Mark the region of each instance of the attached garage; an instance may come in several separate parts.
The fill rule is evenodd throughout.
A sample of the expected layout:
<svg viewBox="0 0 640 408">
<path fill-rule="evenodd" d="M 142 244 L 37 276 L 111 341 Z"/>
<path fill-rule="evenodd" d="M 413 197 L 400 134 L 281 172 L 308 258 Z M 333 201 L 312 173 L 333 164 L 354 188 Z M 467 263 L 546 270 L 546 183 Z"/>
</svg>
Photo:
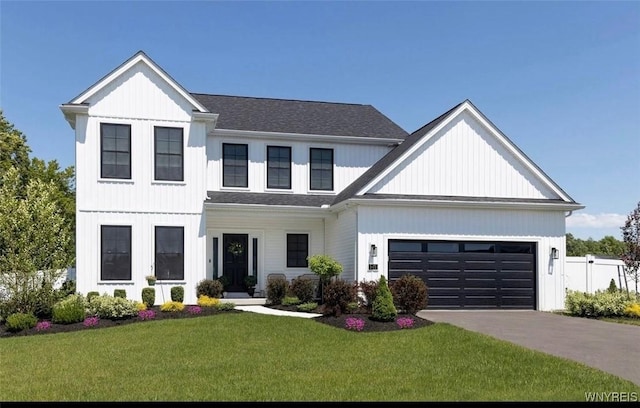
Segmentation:
<svg viewBox="0 0 640 408">
<path fill-rule="evenodd" d="M 388 240 L 388 274 L 391 283 L 405 274 L 412 274 L 424 280 L 428 288 L 429 297 L 428 308 L 463 309 L 536 309 L 536 244 L 531 242 L 432 241 L 426 240 Z"/>
</svg>

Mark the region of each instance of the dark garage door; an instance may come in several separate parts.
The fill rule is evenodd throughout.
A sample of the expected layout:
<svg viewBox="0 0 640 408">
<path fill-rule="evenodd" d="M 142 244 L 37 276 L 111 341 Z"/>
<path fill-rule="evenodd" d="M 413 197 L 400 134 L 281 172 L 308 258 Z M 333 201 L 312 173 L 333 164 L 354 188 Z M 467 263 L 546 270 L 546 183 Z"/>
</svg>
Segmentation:
<svg viewBox="0 0 640 408">
<path fill-rule="evenodd" d="M 535 262 L 536 244 L 528 242 L 482 242 L 389 240 L 389 281 L 393 282 L 405 274 L 413 274 L 423 279 L 428 287 L 428 309 L 435 309 L 535 309 L 536 303 L 535 289 L 536 285 L 535 276 L 536 267 Z"/>
</svg>

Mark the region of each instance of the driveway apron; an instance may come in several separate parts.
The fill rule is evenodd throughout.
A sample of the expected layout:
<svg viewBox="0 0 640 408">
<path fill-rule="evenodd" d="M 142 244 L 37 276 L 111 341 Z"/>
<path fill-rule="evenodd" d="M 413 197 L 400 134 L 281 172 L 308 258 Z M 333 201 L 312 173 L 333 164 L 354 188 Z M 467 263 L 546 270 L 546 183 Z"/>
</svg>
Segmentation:
<svg viewBox="0 0 640 408">
<path fill-rule="evenodd" d="M 593 319 L 581 318 L 560 315 L 548 312 L 532 311 L 458 311 L 424 310 L 417 313 L 418 316 L 435 322 L 445 322 L 472 331 L 481 333 L 525 347 L 563 358 L 570 359 L 626 379 L 640 386 L 640 326 L 606 322 Z"/>
</svg>

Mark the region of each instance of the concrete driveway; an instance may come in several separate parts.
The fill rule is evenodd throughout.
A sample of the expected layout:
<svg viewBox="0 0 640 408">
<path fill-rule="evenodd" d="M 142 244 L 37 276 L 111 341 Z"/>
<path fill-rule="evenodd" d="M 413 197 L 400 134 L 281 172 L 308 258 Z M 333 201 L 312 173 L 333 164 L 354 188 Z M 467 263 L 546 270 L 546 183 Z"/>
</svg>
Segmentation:
<svg viewBox="0 0 640 408">
<path fill-rule="evenodd" d="M 472 331 L 481 333 L 522 346 L 556 356 L 573 360 L 631 381 L 640 386 L 640 326 L 613 323 L 583 318 L 564 316 L 546 312 L 532 311 L 456 311 L 424 310 L 417 313 L 420 317 L 436 322 L 445 322 Z"/>
</svg>

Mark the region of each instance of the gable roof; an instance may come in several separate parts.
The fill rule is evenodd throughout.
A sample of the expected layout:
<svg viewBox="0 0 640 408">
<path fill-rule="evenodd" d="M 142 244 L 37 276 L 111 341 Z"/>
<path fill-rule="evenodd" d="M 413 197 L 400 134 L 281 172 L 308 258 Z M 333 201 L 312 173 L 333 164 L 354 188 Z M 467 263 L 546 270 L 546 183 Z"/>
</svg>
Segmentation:
<svg viewBox="0 0 640 408">
<path fill-rule="evenodd" d="M 191 95 L 211 112 L 219 115 L 217 128 L 222 129 L 284 133 L 381 138 L 403 139 L 409 134 L 371 105 L 265 98 L 192 93 Z"/>
<path fill-rule="evenodd" d="M 530 159 L 505 135 L 492 123 L 467 99 L 460 103 L 414 132 L 341 192 L 334 201 L 333 205 L 352 198 L 361 197 L 373 198 L 374 194 L 367 194 L 367 190 L 399 164 L 420 145 L 430 138 L 439 130 L 462 112 L 468 110 L 480 120 L 485 122 L 487 127 L 514 153 L 523 164 L 534 172 L 541 180 L 545 184 L 559 195 L 564 203 L 579 205 Z M 404 199 L 429 200 L 429 196 L 405 196 Z M 464 201 L 464 197 L 456 197 L 457 200 Z M 392 199 L 389 195 L 380 198 Z M 551 203 L 558 200 L 546 200 Z"/>
</svg>

